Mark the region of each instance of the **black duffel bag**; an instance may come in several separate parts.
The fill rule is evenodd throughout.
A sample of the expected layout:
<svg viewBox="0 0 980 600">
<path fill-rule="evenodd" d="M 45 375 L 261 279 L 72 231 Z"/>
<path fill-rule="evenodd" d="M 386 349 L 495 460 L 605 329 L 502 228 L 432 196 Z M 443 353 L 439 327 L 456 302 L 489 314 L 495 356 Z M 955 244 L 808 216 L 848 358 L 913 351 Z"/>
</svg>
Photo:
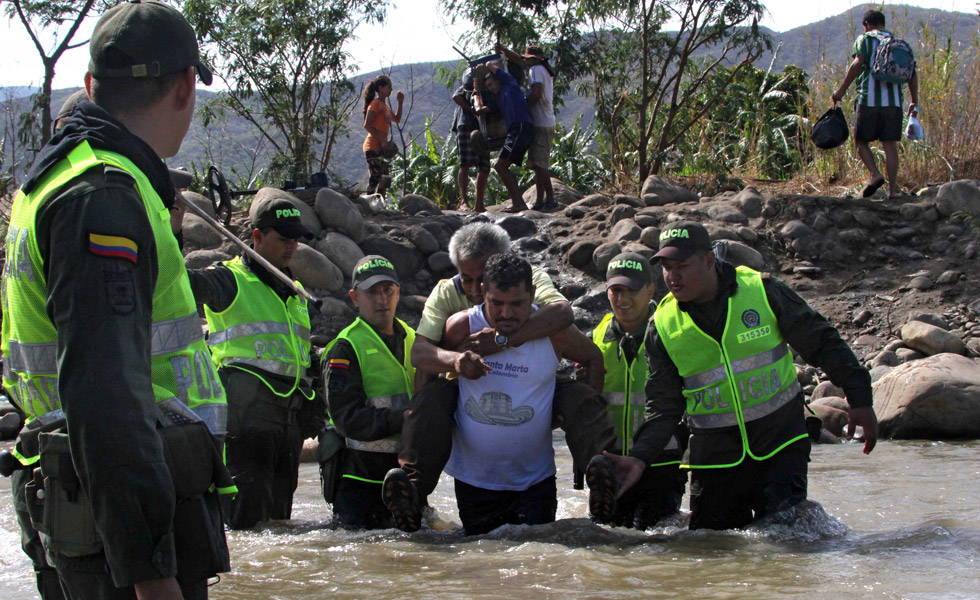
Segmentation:
<svg viewBox="0 0 980 600">
<path fill-rule="evenodd" d="M 811 139 L 818 148 L 825 149 L 830 149 L 838 147 L 846 141 L 849 135 L 849 130 L 848 125 L 841 108 L 837 107 L 833 107 L 824 113 L 814 125 L 811 132 Z"/>
</svg>

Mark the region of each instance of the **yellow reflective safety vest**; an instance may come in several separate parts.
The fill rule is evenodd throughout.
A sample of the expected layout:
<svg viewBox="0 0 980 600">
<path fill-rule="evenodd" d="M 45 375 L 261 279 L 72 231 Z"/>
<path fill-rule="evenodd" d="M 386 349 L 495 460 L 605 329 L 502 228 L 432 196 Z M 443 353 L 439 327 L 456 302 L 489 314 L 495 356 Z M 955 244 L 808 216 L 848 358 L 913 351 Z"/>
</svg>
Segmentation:
<svg viewBox="0 0 980 600">
<path fill-rule="evenodd" d="M 208 339 L 214 361 L 220 367 L 246 365 L 258 368 L 286 379 L 293 379 L 293 387 L 284 393 L 280 393 L 267 381 L 254 371 L 247 371 L 257 377 L 274 393 L 282 397 L 288 397 L 298 390 L 309 400 L 315 395 L 308 385 L 307 369 L 310 365 L 311 327 L 306 298 L 297 294 L 290 296 L 286 302 L 269 286 L 243 264 L 239 256 L 224 263 L 235 276 L 238 291 L 231 304 L 223 312 L 214 312 L 205 304 L 205 312 L 210 332 Z"/>
<path fill-rule="evenodd" d="M 94 167 L 106 165 L 124 170 L 134 178 L 154 235 L 159 275 L 153 293 L 151 352 L 151 371 L 153 392 L 164 423 L 169 415 L 177 422 L 196 417 L 205 422 L 213 434 L 222 435 L 226 432 L 227 410 L 225 393 L 215 373 L 201 328 L 182 255 L 171 229 L 169 212 L 146 176 L 126 156 L 93 148 L 84 140 L 63 159 L 48 170 L 36 188 L 26 195 L 19 192 L 13 205 L 6 241 L 7 261 L 4 268 L 2 298 L 3 305 L 2 348 L 4 356 L 3 383 L 30 420 L 61 415 L 56 350 L 56 330 L 45 310 L 48 289 L 44 278 L 45 268 L 36 241 L 35 224 L 38 209 L 69 182 Z"/>
<path fill-rule="evenodd" d="M 602 352 L 605 371 L 603 394 L 607 402 L 607 407 L 617 438 L 616 451 L 628 456 L 633 437 L 643 420 L 645 411 L 645 384 L 648 377 L 645 344 L 641 344 L 636 356 L 631 363 L 623 356 L 617 339 L 605 340 L 614 317 L 614 313 L 607 313 L 593 332 L 593 341 Z M 670 464 L 679 464 L 680 460 L 666 460 L 669 456 L 664 456 L 664 460 L 659 460 L 649 466 L 658 466 Z M 664 451 L 675 451 L 679 449 L 676 438 L 672 436 Z"/>
<path fill-rule="evenodd" d="M 404 410 L 408 408 L 414 386 L 415 370 L 410 361 L 411 350 L 415 337 L 415 331 L 401 320 L 395 319 L 406 331 L 403 362 L 398 361 L 372 327 L 359 317 L 353 323 L 343 330 L 327 348 L 327 353 L 338 339 L 346 339 L 355 352 L 361 372 L 363 388 L 369 404 L 375 408 L 388 408 L 394 410 Z M 346 438 L 347 449 L 366 452 L 397 454 L 401 435 L 397 434 L 380 440 L 364 441 Z M 346 474 L 342 476 L 372 483 L 382 483 L 378 480 Z"/>
<path fill-rule="evenodd" d="M 725 468 L 740 464 L 747 456 L 758 461 L 769 458 L 791 443 L 807 437 L 805 433 L 788 440 L 766 455 L 757 455 L 749 445 L 744 424 L 771 414 L 794 399 L 801 392 L 791 354 L 782 336 L 766 295 L 761 274 L 745 267 L 737 267 L 736 274 L 738 287 L 735 295 L 728 299 L 728 318 L 720 344 L 698 327 L 686 312 L 681 310 L 672 294 L 668 294 L 661 302 L 654 315 L 654 322 L 663 345 L 682 378 L 688 424 L 694 436 L 701 430 L 737 427 L 742 441 L 741 456 L 733 462 L 725 464 L 690 464 L 690 468 Z"/>
</svg>

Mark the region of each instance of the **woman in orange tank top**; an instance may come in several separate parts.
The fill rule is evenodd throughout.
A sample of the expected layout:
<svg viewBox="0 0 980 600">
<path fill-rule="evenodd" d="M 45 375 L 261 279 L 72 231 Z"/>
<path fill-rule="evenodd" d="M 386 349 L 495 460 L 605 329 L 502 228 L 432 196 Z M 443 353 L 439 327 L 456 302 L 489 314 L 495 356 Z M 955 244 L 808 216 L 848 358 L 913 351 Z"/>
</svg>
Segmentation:
<svg viewBox="0 0 980 600">
<path fill-rule="evenodd" d="M 379 193 L 385 195 L 389 181 L 390 164 L 382 155 L 383 150 L 394 144 L 387 140 L 391 122 L 400 123 L 403 106 L 404 95 L 401 91 L 396 94 L 397 109 L 394 113 L 387 101 L 392 91 L 392 83 L 389 77 L 380 74 L 369 83 L 364 92 L 364 118 L 363 127 L 368 133 L 362 146 L 369 170 L 368 194 Z"/>
</svg>

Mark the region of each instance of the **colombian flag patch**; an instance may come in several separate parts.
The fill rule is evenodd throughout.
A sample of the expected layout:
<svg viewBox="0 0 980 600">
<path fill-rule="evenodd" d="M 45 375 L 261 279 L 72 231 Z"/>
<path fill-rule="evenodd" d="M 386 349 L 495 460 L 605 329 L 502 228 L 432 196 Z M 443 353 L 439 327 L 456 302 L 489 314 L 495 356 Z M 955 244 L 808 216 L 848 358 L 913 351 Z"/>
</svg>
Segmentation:
<svg viewBox="0 0 980 600">
<path fill-rule="evenodd" d="M 328 367 L 331 368 L 349 369 L 350 361 L 346 359 L 334 358 L 329 360 Z"/>
<path fill-rule="evenodd" d="M 138 258 L 138 247 L 135 242 L 125 237 L 104 235 L 92 233 L 89 233 L 89 250 L 94 254 L 107 257 L 116 258 L 122 258 L 130 261 L 135 264 Z"/>
</svg>

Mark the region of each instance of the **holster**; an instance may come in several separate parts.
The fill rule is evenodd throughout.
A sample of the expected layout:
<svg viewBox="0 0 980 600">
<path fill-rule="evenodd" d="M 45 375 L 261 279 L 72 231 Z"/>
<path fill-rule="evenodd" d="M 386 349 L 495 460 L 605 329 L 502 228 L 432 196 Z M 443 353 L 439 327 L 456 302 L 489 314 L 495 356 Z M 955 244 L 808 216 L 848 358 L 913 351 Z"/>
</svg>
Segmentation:
<svg viewBox="0 0 980 600">
<path fill-rule="evenodd" d="M 26 484 L 26 501 L 29 514 L 34 527 L 39 533 L 46 550 L 71 557 L 95 554 L 102 550 L 102 541 L 96 529 L 91 504 L 74 469 L 70 452 L 68 434 L 60 432 L 43 432 L 38 435 L 40 458 L 33 474 L 33 480 Z"/>
<path fill-rule="evenodd" d="M 330 426 L 321 431 L 318 436 L 318 445 L 316 454 L 320 467 L 321 484 L 324 500 L 331 505 L 336 497 L 337 485 L 341 475 L 343 454 L 346 444 L 344 437 L 338 433 L 334 427 Z"/>
<path fill-rule="evenodd" d="M 177 580 L 183 583 L 192 583 L 230 570 L 230 557 L 224 532 L 223 520 L 217 489 L 233 487 L 233 481 L 223 462 L 217 441 L 202 421 L 157 429 L 163 441 L 165 459 L 172 478 L 176 497 L 174 520 L 174 535 L 177 560 Z"/>
</svg>

